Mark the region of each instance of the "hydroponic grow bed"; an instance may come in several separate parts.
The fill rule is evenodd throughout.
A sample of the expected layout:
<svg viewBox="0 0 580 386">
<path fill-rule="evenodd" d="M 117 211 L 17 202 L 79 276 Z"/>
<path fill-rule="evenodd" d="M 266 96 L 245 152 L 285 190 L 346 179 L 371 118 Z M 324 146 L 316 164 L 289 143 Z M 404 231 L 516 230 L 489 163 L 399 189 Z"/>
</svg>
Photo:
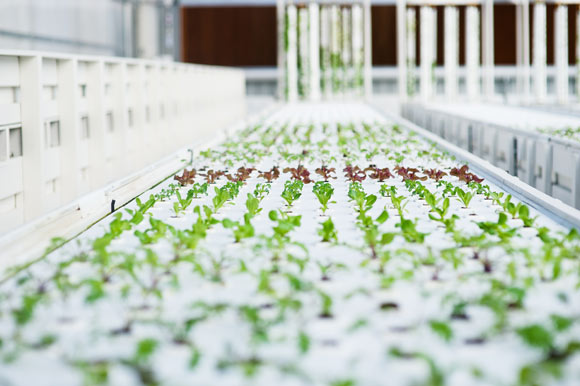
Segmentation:
<svg viewBox="0 0 580 386">
<path fill-rule="evenodd" d="M 217 148 L 205 151 L 172 180 L 165 181 L 40 261 L 11 275 L 0 288 L 0 385 L 148 384 L 179 385 L 365 385 L 404 384 L 452 385 L 577 384 L 580 377 L 579 235 L 536 213 L 415 134 L 390 123 L 364 104 L 297 104 L 284 107 L 257 126 L 247 128 Z"/>
</svg>

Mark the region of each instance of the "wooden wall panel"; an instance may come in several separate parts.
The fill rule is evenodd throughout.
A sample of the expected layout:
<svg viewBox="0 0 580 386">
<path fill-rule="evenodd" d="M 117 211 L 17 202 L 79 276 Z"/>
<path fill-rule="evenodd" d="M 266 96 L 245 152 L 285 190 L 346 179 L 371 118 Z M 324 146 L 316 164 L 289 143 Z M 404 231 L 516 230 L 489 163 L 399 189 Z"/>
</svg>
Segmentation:
<svg viewBox="0 0 580 386">
<path fill-rule="evenodd" d="M 232 66 L 275 66 L 277 59 L 277 42 L 276 11 L 275 7 L 183 7 L 181 11 L 182 31 L 182 58 L 184 62 Z"/>
</svg>

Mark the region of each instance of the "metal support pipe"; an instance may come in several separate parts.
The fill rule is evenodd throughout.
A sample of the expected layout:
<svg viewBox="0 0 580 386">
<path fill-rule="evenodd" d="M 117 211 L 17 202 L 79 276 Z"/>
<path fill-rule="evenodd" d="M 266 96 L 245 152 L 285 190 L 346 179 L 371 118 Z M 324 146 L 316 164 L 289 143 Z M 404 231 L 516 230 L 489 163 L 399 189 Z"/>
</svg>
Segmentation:
<svg viewBox="0 0 580 386">
<path fill-rule="evenodd" d="M 555 32 L 554 37 L 556 77 L 556 95 L 558 103 L 566 104 L 568 100 L 568 9 L 566 4 L 557 4 L 554 16 L 554 24 Z"/>
<path fill-rule="evenodd" d="M 407 36 L 406 38 L 407 29 L 406 0 L 397 0 L 396 5 L 397 36 L 397 56 L 398 78 L 398 83 L 399 97 L 402 103 L 405 101 L 408 94 L 407 75 L 407 61 L 408 59 L 406 43 L 407 45 Z"/>
</svg>

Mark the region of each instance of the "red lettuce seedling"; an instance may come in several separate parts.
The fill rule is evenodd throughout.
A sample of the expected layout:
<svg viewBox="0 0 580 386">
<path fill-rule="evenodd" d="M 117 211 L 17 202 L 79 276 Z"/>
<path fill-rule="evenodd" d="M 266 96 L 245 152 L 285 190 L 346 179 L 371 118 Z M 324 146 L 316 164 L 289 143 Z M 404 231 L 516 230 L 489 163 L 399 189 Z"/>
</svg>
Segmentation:
<svg viewBox="0 0 580 386">
<path fill-rule="evenodd" d="M 292 174 L 292 178 L 296 180 L 299 180 L 306 184 L 313 182 L 314 181 L 310 179 L 310 172 L 305 168 L 301 165 L 297 167 L 299 168 L 287 168 L 283 169 L 283 172 L 286 173 L 290 172 Z"/>
<path fill-rule="evenodd" d="M 335 174 L 335 168 L 328 168 L 325 166 L 320 167 L 322 168 L 318 168 L 314 171 L 318 174 L 323 177 L 324 181 L 327 181 L 332 178 L 332 179 L 336 179 L 337 177 L 332 175 L 334 172 Z"/>
<path fill-rule="evenodd" d="M 256 168 L 251 168 L 239 167 L 235 175 L 226 174 L 226 178 L 230 181 L 235 182 L 243 182 L 249 178 L 251 174 L 255 169 Z"/>
<path fill-rule="evenodd" d="M 484 180 L 485 179 L 480 178 L 474 174 L 467 171 L 469 169 L 467 165 L 464 165 L 460 168 L 452 168 L 450 172 L 450 175 L 457 177 L 459 180 L 468 183 L 473 181 L 479 183 L 483 182 Z"/>
<path fill-rule="evenodd" d="M 419 172 L 419 170 L 415 168 L 409 168 L 398 166 L 394 167 L 398 175 L 402 177 L 403 181 L 410 180 L 415 181 L 420 180 L 422 181 L 427 180 L 428 176 L 423 176 L 421 177 L 415 174 Z"/>
<path fill-rule="evenodd" d="M 222 176 L 226 174 L 225 173 L 224 171 L 215 171 L 211 169 L 210 170 L 209 169 L 205 175 L 206 179 L 206 181 L 210 184 L 214 184 L 217 179 Z"/>
<path fill-rule="evenodd" d="M 371 171 L 372 173 L 368 175 L 371 179 L 376 179 L 380 182 L 384 182 L 387 179 L 394 177 L 395 176 L 391 173 L 389 168 L 379 168 L 372 166 L 367 168 L 366 167 L 365 171 Z"/>
<path fill-rule="evenodd" d="M 440 170 L 434 169 L 424 169 L 423 172 L 425 174 L 430 178 L 436 180 L 434 181 L 438 181 L 440 180 L 445 176 L 448 174 Z"/>
<path fill-rule="evenodd" d="M 345 172 L 345 176 L 352 182 L 361 182 L 366 179 L 366 172 L 358 167 L 358 166 L 347 165 L 343 170 Z"/>
<path fill-rule="evenodd" d="M 195 168 L 194 170 L 193 168 L 190 172 L 186 169 L 184 169 L 182 174 L 181 176 L 177 175 L 174 176 L 174 180 L 178 181 L 181 186 L 185 186 L 189 184 L 193 184 L 197 173 Z"/>
<path fill-rule="evenodd" d="M 260 172 L 259 177 L 263 178 L 268 181 L 267 182 L 271 183 L 273 180 L 277 179 L 280 175 L 279 169 L 277 167 L 273 167 L 270 171 L 266 171 Z"/>
</svg>

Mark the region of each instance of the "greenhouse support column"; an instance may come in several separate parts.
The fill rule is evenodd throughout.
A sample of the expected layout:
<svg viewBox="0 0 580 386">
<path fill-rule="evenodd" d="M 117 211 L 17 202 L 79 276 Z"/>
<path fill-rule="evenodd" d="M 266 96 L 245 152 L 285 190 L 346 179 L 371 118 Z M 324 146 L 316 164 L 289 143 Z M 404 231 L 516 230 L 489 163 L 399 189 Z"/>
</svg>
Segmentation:
<svg viewBox="0 0 580 386">
<path fill-rule="evenodd" d="M 286 47 L 285 46 L 286 41 L 285 36 L 286 25 L 285 0 L 277 0 L 277 31 L 278 37 L 277 46 L 278 50 L 277 55 L 277 70 L 278 74 L 277 95 L 279 99 L 285 99 L 286 77 L 285 52 Z"/>
<path fill-rule="evenodd" d="M 529 0 L 522 0 L 522 22 L 523 26 L 522 33 L 522 57 L 523 55 L 522 61 L 523 69 L 522 73 L 523 79 L 523 85 L 522 92 L 525 99 L 528 99 L 530 94 L 530 23 Z"/>
<path fill-rule="evenodd" d="M 355 73 L 354 78 L 356 93 L 356 97 L 362 97 L 364 84 L 363 79 L 363 61 L 364 51 L 363 42 L 364 28 L 362 20 L 363 18 L 363 12 L 361 6 L 358 4 L 353 4 L 352 11 L 352 38 L 353 60 L 353 66 Z"/>
<path fill-rule="evenodd" d="M 555 32 L 554 37 L 556 77 L 556 94 L 558 103 L 566 104 L 568 100 L 568 17 L 568 9 L 566 4 L 557 4 L 554 16 L 554 22 Z"/>
<path fill-rule="evenodd" d="M 466 46 L 465 50 L 466 54 L 465 61 L 466 59 L 466 89 L 469 100 L 474 100 L 478 98 L 480 94 L 480 23 L 479 10 L 476 5 L 469 5 L 466 9 L 466 13 L 465 34 L 466 38 L 465 42 Z"/>
<path fill-rule="evenodd" d="M 364 0 L 364 83 L 365 97 L 367 100 L 371 98 L 372 94 L 372 58 L 371 54 L 372 50 L 371 27 L 372 23 L 371 16 L 371 9 L 370 0 Z"/>
<path fill-rule="evenodd" d="M 287 85 L 287 97 L 289 101 L 293 102 L 298 99 L 298 84 L 297 51 L 297 10 L 295 5 L 292 4 L 287 7 L 287 17 L 288 23 L 287 30 L 288 48 L 286 57 Z"/>
<path fill-rule="evenodd" d="M 406 0 L 397 0 L 396 5 L 397 40 L 397 55 L 398 77 L 398 90 L 400 100 L 403 101 L 407 99 L 408 90 L 407 77 L 407 25 L 406 4 Z"/>
<path fill-rule="evenodd" d="M 494 18 L 493 9 L 494 5 L 493 0 L 485 0 L 483 7 L 483 64 L 484 72 L 483 91 L 487 98 L 493 97 L 495 91 L 494 58 Z"/>
<path fill-rule="evenodd" d="M 537 1 L 534 5 L 534 48 L 533 53 L 534 59 L 533 63 L 534 69 L 534 91 L 536 102 L 541 103 L 545 101 L 547 91 L 546 66 L 546 4 L 542 1 Z"/>
<path fill-rule="evenodd" d="M 416 38 L 417 40 L 416 31 L 416 12 L 415 8 L 408 8 L 406 11 L 407 24 L 406 22 L 406 59 L 407 57 L 406 66 L 406 84 L 403 86 L 406 87 L 406 92 L 408 96 L 414 95 L 416 90 Z"/>
<path fill-rule="evenodd" d="M 310 16 L 309 24 L 309 45 L 310 51 L 309 55 L 310 59 L 310 80 L 309 85 L 310 95 L 309 93 L 310 100 L 316 101 L 320 100 L 321 93 L 320 92 L 320 45 L 319 38 L 320 34 L 319 17 L 319 5 L 313 2 L 309 6 L 309 18 Z"/>
<path fill-rule="evenodd" d="M 420 14 L 421 32 L 420 52 L 421 54 L 421 74 L 420 87 L 422 99 L 427 100 L 433 96 L 433 84 L 435 59 L 434 54 L 435 48 L 433 44 L 433 40 L 436 39 L 436 30 L 434 24 L 435 10 L 430 6 L 421 6 Z"/>
<path fill-rule="evenodd" d="M 458 84 L 457 72 L 458 64 L 459 41 L 458 36 L 459 16 L 457 7 L 453 6 L 446 6 L 445 9 L 444 28 L 445 50 L 444 54 L 445 74 L 445 93 L 447 98 L 452 99 L 456 98 L 457 94 Z"/>
</svg>

